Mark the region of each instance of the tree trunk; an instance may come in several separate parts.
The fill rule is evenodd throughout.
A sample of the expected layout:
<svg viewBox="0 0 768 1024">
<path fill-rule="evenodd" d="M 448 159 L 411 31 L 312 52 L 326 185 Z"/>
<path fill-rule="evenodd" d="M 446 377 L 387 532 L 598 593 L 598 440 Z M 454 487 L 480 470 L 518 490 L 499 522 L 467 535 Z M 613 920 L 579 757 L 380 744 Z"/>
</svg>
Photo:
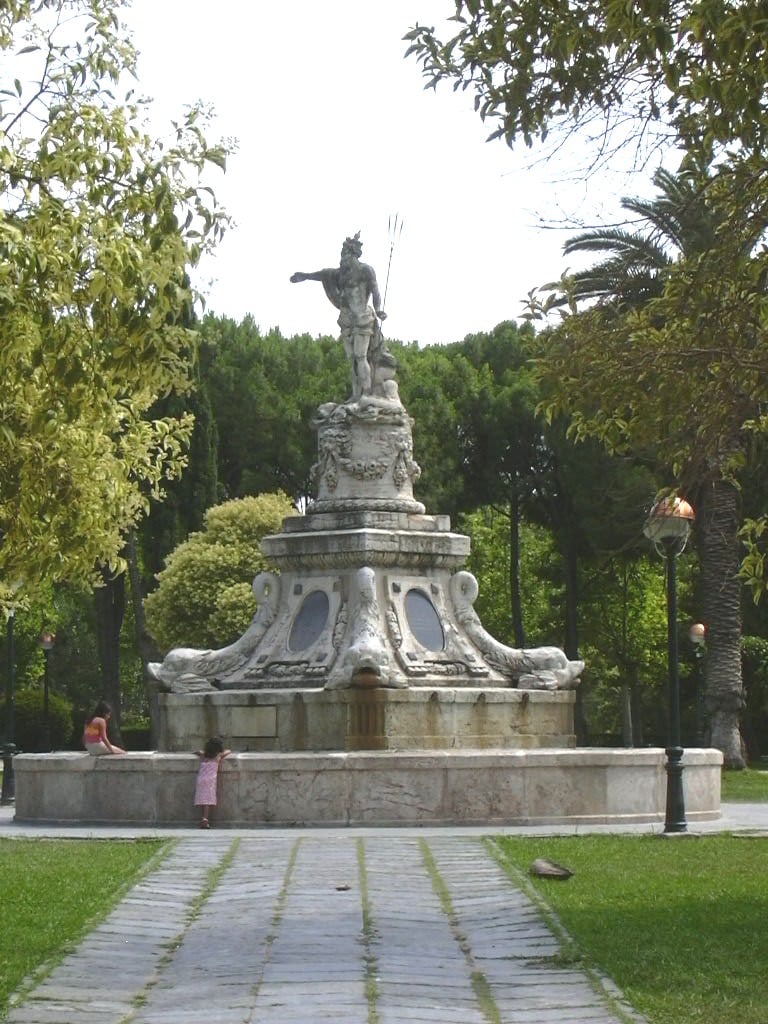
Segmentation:
<svg viewBox="0 0 768 1024">
<path fill-rule="evenodd" d="M 578 558 L 575 541 L 567 523 L 560 534 L 563 545 L 562 555 L 564 559 L 565 577 L 565 653 L 569 659 L 578 661 Z M 574 708 L 574 721 L 577 744 L 582 746 L 588 743 L 588 731 L 584 712 L 583 691 L 580 685 L 576 690 L 576 696 Z"/>
<path fill-rule="evenodd" d="M 120 723 L 121 690 L 120 683 L 120 634 L 125 608 L 125 574 L 114 576 L 104 567 L 101 571 L 103 584 L 94 588 L 97 641 L 101 670 L 103 698 L 112 706 L 112 717 L 110 721 L 110 730 L 116 743 L 121 744 Z"/>
<path fill-rule="evenodd" d="M 737 575 L 739 567 L 738 532 L 741 520 L 739 495 L 734 486 L 722 479 L 716 479 L 701 487 L 696 525 L 701 577 L 702 609 L 707 629 L 707 655 L 704 666 L 704 703 L 709 722 L 712 747 L 722 750 L 726 767 L 745 768 L 745 763 L 739 721 L 744 704 L 741 651 L 741 585 Z"/>
<path fill-rule="evenodd" d="M 135 530 L 131 529 L 127 537 L 125 553 L 128 564 L 128 571 L 131 597 L 133 605 L 137 649 L 142 662 L 143 674 L 150 712 L 150 739 L 153 749 L 157 747 L 159 714 L 158 707 L 158 690 L 147 684 L 147 666 L 149 662 L 162 660 L 159 651 L 147 630 L 143 602 L 143 593 L 138 559 Z"/>
<path fill-rule="evenodd" d="M 634 666 L 631 685 L 631 699 L 633 731 L 633 746 L 641 748 L 644 744 L 643 719 L 642 710 L 642 692 L 639 680 L 639 668 Z"/>
<path fill-rule="evenodd" d="M 578 659 L 578 558 L 575 544 L 570 533 L 566 531 L 564 536 L 565 588 L 565 652 L 569 659 Z"/>
<path fill-rule="evenodd" d="M 633 747 L 633 723 L 631 693 L 631 687 L 629 683 L 624 683 L 621 688 L 622 718 L 622 738 L 623 746 L 629 748 Z"/>
<path fill-rule="evenodd" d="M 124 552 L 128 566 L 128 573 L 131 598 L 133 606 L 137 649 L 144 668 L 151 661 L 161 660 L 160 653 L 151 636 L 147 630 L 143 602 L 143 593 L 137 551 L 135 530 L 131 530 L 128 535 Z"/>
<path fill-rule="evenodd" d="M 509 499 L 509 580 L 511 613 L 515 648 L 525 648 L 525 636 L 522 607 L 520 571 L 520 516 L 519 495 L 516 488 Z"/>
</svg>

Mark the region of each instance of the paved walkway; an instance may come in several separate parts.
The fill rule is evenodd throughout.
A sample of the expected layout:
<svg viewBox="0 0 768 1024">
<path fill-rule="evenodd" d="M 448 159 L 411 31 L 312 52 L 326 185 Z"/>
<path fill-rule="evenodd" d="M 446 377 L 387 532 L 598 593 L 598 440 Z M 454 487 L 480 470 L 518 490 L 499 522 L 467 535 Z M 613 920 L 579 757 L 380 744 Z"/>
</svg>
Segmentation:
<svg viewBox="0 0 768 1024">
<path fill-rule="evenodd" d="M 609 983 L 559 961 L 557 939 L 539 917 L 524 878 L 512 883 L 484 846 L 479 829 L 444 829 L 211 831 L 145 830 L 138 834 L 171 834 L 179 839 L 169 856 L 129 892 L 119 905 L 9 1014 L 9 1024 L 284 1024 L 556 1024 L 616 1024 L 640 1020 Z M 721 820 L 694 830 L 768 830 L 768 805 L 728 805 Z M 43 830 L 13 825 L 9 809 L 0 811 L 0 836 L 78 834 L 78 830 Z M 84 834 L 115 837 L 127 830 L 89 829 Z M 553 830 L 519 828 L 505 831 L 539 834 Z"/>
</svg>

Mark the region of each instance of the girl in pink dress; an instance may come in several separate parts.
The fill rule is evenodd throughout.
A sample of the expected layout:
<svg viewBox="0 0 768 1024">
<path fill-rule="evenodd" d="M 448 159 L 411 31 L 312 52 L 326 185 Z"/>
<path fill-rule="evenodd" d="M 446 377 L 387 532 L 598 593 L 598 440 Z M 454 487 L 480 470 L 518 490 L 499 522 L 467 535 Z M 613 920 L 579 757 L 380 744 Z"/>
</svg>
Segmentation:
<svg viewBox="0 0 768 1024">
<path fill-rule="evenodd" d="M 222 759 L 232 752 L 224 747 L 223 742 L 220 737 L 212 737 L 207 741 L 203 751 L 197 751 L 198 756 L 202 758 L 198 772 L 193 805 L 201 807 L 201 815 L 200 828 L 210 828 L 209 815 L 210 809 L 217 805 L 217 782 L 219 766 Z"/>
</svg>

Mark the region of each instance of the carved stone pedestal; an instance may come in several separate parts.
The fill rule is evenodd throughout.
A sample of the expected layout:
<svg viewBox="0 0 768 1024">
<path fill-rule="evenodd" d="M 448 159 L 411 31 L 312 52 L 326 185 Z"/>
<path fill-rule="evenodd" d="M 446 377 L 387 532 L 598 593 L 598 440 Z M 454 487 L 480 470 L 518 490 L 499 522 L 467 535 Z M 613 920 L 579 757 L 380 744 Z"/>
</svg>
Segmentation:
<svg viewBox="0 0 768 1024">
<path fill-rule="evenodd" d="M 442 686 L 459 687 L 524 687 L 532 689 L 569 689 L 576 681 L 582 664 L 569 662 L 557 647 L 520 651 L 503 646 L 486 633 L 472 607 L 478 587 L 472 574 L 457 570 L 469 552 L 469 538 L 449 532 L 447 518 L 384 512 L 349 511 L 287 518 L 282 533 L 264 539 L 264 551 L 281 574 L 261 573 L 253 583 L 260 608 L 246 633 L 233 645 L 218 651 L 173 651 L 154 671 L 161 688 L 176 692 L 240 689 Z"/>
<path fill-rule="evenodd" d="M 179 752 L 201 749 L 209 735 L 223 735 L 233 749 L 248 752 L 407 750 L 478 750 L 563 749 L 575 746 L 573 731 L 574 691 L 526 691 L 502 687 L 491 688 L 411 686 L 397 689 L 374 686 L 343 689 L 261 689 L 159 694 L 162 730 L 158 743 L 163 750 Z"/>
<path fill-rule="evenodd" d="M 181 749 L 182 739 L 173 725 L 173 716 L 183 716 L 181 695 L 236 691 L 256 694 L 262 691 L 312 691 L 315 695 L 302 708 L 304 727 L 283 729 L 274 746 L 248 743 L 248 733 L 216 716 L 217 701 L 206 701 L 207 729 L 236 739 L 243 749 L 361 749 L 506 746 L 521 742 L 515 723 L 519 702 L 510 700 L 505 723 L 489 730 L 478 723 L 486 705 L 479 700 L 473 726 L 445 713 L 448 702 L 415 701 L 398 716 L 389 702 L 374 696 L 384 690 L 461 691 L 567 690 L 576 685 L 583 663 L 569 661 L 558 647 L 516 651 L 496 641 L 483 628 L 473 608 L 478 583 L 461 568 L 471 550 L 468 537 L 451 532 L 448 517 L 425 515 L 422 505 L 413 499 L 412 482 L 420 472 L 412 457 L 411 422 L 400 403 L 370 397 L 354 404 L 322 406 L 316 418 L 319 459 L 313 471 L 318 496 L 307 515 L 285 518 L 281 532 L 263 539 L 263 551 L 277 572 L 260 574 L 253 583 L 259 609 L 247 631 L 236 643 L 218 651 L 175 650 L 151 670 L 159 688 L 170 693 L 161 703 L 161 731 L 166 749 Z M 560 747 L 573 744 L 571 700 L 567 700 L 568 723 L 542 732 Z M 332 691 L 358 690 L 341 725 Z"/>
</svg>

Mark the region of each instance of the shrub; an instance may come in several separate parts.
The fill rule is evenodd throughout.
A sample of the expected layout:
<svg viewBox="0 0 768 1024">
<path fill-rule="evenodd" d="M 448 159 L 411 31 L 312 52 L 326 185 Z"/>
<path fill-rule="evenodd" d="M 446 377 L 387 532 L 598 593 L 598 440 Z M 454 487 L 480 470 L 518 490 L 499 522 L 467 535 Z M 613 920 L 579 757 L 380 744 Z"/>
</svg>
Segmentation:
<svg viewBox="0 0 768 1024">
<path fill-rule="evenodd" d="M 44 693 L 41 687 L 30 687 L 18 691 L 15 698 L 15 745 L 24 752 L 41 752 L 45 751 L 44 718 Z M 49 693 L 49 733 L 51 750 L 70 748 L 73 744 L 72 703 L 58 694 Z M 3 736 L 6 729 L 5 706 L 0 713 L 0 720 Z"/>
<path fill-rule="evenodd" d="M 768 732 L 768 639 L 757 636 L 743 636 L 742 641 L 742 663 L 746 705 L 742 715 L 742 732 L 747 746 L 750 759 L 756 759 L 768 752 L 766 745 L 766 736 Z"/>
<path fill-rule="evenodd" d="M 163 651 L 179 646 L 218 648 L 232 642 L 245 630 L 256 609 L 256 603 L 251 587 L 253 577 L 267 566 L 259 544 L 265 535 L 275 533 L 281 528 L 283 518 L 294 513 L 290 500 L 283 492 L 231 500 L 207 510 L 203 531 L 192 534 L 168 556 L 165 567 L 158 575 L 158 588 L 145 599 L 145 612 L 148 630 Z"/>
</svg>

